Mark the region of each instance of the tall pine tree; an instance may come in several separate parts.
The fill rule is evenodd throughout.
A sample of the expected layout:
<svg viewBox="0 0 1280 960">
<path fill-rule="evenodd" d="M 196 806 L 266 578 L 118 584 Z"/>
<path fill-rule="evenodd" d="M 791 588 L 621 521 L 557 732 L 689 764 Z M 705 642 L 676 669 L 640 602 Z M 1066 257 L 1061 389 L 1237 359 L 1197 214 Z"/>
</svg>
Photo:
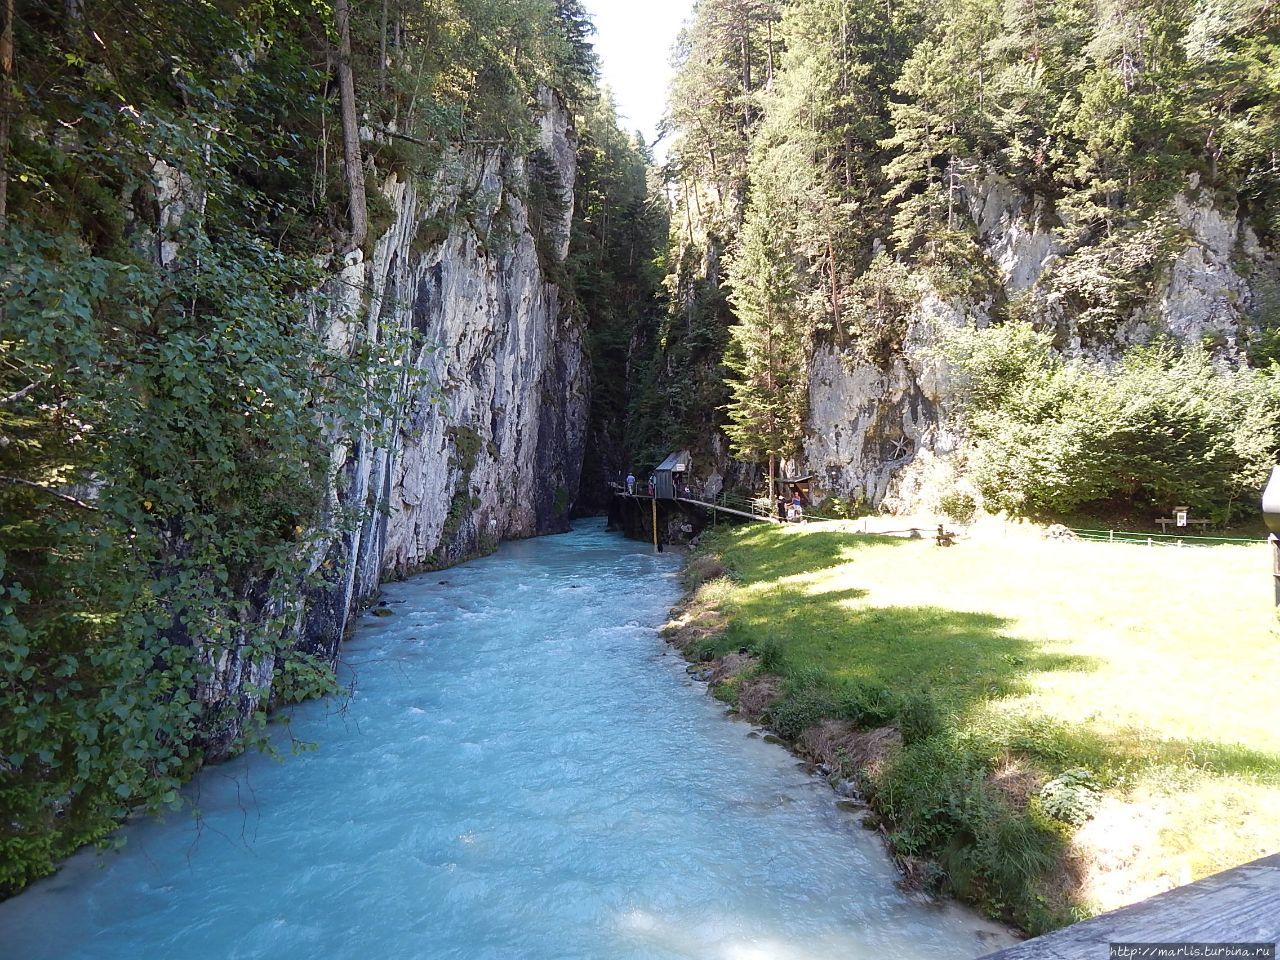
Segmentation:
<svg viewBox="0 0 1280 960">
<path fill-rule="evenodd" d="M 769 193 L 757 193 L 748 215 L 730 271 L 731 298 L 739 320 L 731 330 L 732 341 L 726 361 L 733 373 L 729 381 L 732 397 L 728 410 L 730 422 L 725 429 L 737 457 L 754 462 L 767 461 L 769 501 L 775 497 L 778 460 L 797 454 L 803 439 L 807 408 L 807 373 L 805 339 L 801 326 L 797 294 L 799 289 L 793 251 L 793 236 L 778 224 L 785 221 Z"/>
</svg>

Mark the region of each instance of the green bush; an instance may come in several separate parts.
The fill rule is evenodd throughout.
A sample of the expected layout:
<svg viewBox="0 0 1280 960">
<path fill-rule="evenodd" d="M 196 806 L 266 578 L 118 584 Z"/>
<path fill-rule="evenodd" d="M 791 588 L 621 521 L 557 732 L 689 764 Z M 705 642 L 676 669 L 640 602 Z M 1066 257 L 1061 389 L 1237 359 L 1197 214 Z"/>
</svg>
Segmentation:
<svg viewBox="0 0 1280 960">
<path fill-rule="evenodd" d="M 1018 514 L 1054 515 L 1117 502 L 1163 511 L 1182 504 L 1223 522 L 1252 510 L 1255 497 L 1280 449 L 1280 370 L 1231 369 L 1215 364 L 1204 347 L 1163 344 L 1131 349 L 1115 370 L 1082 360 L 1067 362 L 1054 352 L 1048 338 L 1022 323 L 956 334 L 947 349 L 966 377 L 962 396 L 971 437 L 971 477 L 988 504 Z"/>
<path fill-rule="evenodd" d="M 778 735 L 788 740 L 795 740 L 807 728 L 815 725 L 824 719 L 838 715 L 837 700 L 828 689 L 821 686 L 802 685 L 789 685 L 781 698 L 770 707 L 767 719 Z"/>
<path fill-rule="evenodd" d="M 1038 892 L 1052 881 L 1063 843 L 1061 835 L 1029 814 L 1011 809 L 987 784 L 988 767 L 982 759 L 983 749 L 962 736 L 936 736 L 907 746 L 875 785 L 877 806 L 895 826 L 891 838 L 900 854 L 936 860 L 944 867 L 947 885 L 955 892 L 999 914 L 1011 917 L 1033 934 L 1063 922 L 1046 907 Z"/>
<path fill-rule="evenodd" d="M 899 700 L 888 688 L 873 684 L 859 683 L 851 685 L 844 690 L 839 702 L 839 716 L 863 727 L 870 728 L 884 726 L 894 722 L 898 718 L 901 706 Z"/>
<path fill-rule="evenodd" d="M 927 693 L 920 691 L 906 698 L 903 702 L 899 717 L 899 728 L 905 744 L 919 743 L 939 733 L 943 727 L 943 717 L 935 701 Z"/>
<path fill-rule="evenodd" d="M 870 503 L 861 494 L 842 498 L 834 495 L 823 498 L 816 506 L 812 512 L 814 516 L 838 519 L 857 519 L 867 515 L 872 511 Z"/>
<path fill-rule="evenodd" d="M 1095 245 L 1089 245 L 1062 259 L 1049 276 L 1048 282 L 1085 338 L 1101 339 L 1113 334 L 1119 325 L 1148 304 L 1158 276 L 1186 245 L 1186 238 L 1174 224 L 1156 220 L 1140 227 L 1116 233 Z"/>
<path fill-rule="evenodd" d="M 954 489 L 942 496 L 939 502 L 939 507 L 944 516 L 957 523 L 966 524 L 972 522 L 977 515 L 978 503 L 972 494 L 967 491 Z"/>
<path fill-rule="evenodd" d="M 759 658 L 761 667 L 765 672 L 779 674 L 785 670 L 785 645 L 774 636 L 767 636 L 754 646 L 753 651 Z"/>
<path fill-rule="evenodd" d="M 1088 770 L 1078 768 L 1065 771 L 1043 785 L 1038 798 L 1041 809 L 1051 818 L 1073 826 L 1080 826 L 1095 815 L 1100 801 L 1100 790 L 1096 779 Z"/>
</svg>

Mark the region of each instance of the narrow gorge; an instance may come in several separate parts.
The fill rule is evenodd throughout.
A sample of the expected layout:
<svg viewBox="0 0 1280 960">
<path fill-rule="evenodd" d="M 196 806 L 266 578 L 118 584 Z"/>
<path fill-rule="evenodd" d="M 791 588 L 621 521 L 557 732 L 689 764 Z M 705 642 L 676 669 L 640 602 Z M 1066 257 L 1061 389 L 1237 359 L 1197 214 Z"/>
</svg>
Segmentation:
<svg viewBox="0 0 1280 960">
<path fill-rule="evenodd" d="M 16 71 L 5 66 L 4 351 L 0 497 L 7 521 L 0 566 L 5 613 L 3 890 L 13 892 L 140 805 L 162 809 L 201 763 L 222 760 L 263 739 L 268 709 L 334 690 L 333 670 L 354 617 L 377 599 L 382 584 L 490 553 L 503 541 L 567 531 L 578 498 L 593 399 L 593 293 L 617 275 L 591 225 L 592 210 L 644 185 L 644 162 L 595 84 L 584 11 L 576 4 L 478 2 L 446 13 L 418 5 L 334 4 L 299 18 L 257 4 L 195 14 L 185 5 L 136 4 L 137 27 L 116 20 L 107 5 L 23 6 L 8 18 Z M 525 53 L 499 57 L 489 45 L 505 41 Z"/>
<path fill-rule="evenodd" d="M 612 0 L 0 0 L 0 901 L 31 956 L 88 955 L 100 927 L 103 956 L 206 955 L 356 956 L 562 957 L 559 923 L 581 957 L 966 956 L 1044 931 L 1245 861 L 1280 834 L 1272 721 L 1258 691 L 1278 648 L 1249 565 L 1280 521 L 1259 506 L 1280 457 L 1280 7 L 1272 0 L 679 0 L 648 9 Z M 287 868 L 238 888 L 221 872 L 257 869 L 228 848 L 184 873 L 179 852 L 203 827 L 206 789 L 219 838 L 255 810 Z M 134 836 L 155 839 L 166 876 L 128 848 L 99 883 L 85 865 Z M 1253 705 L 1197 726 L 1193 680 Z M 1093 835 L 1151 813 L 1123 857 Z M 1174 546 L 1168 572 L 1145 554 L 1088 554 L 1097 538 L 1120 548 Z M 673 668 L 658 625 L 685 590 L 668 626 L 695 667 Z M 208 943 L 194 921 L 209 876 L 219 892 Z M 1119 705 L 1143 670 L 1153 673 L 1151 703 Z M 1212 837 L 1184 841 L 1192 808 L 1215 824 Z M 1239 663 L 1209 649 L 1229 623 Z M 445 917 L 448 949 L 431 945 L 430 917 Z M 845 847 L 852 808 L 870 836 Z M 261 776 L 263 802 L 238 791 Z M 148 900 L 179 905 L 144 919 Z"/>
</svg>

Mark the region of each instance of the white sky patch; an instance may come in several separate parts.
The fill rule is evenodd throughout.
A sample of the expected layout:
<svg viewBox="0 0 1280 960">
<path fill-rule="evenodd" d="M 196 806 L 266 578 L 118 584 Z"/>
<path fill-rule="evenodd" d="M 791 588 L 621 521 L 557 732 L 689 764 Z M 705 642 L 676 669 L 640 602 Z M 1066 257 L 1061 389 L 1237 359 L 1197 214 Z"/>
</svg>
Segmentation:
<svg viewBox="0 0 1280 960">
<path fill-rule="evenodd" d="M 624 129 L 639 129 L 650 144 L 656 139 L 658 125 L 665 110 L 668 87 L 672 76 L 671 52 L 680 28 L 692 13 L 692 0 L 583 0 L 594 20 L 598 33 L 592 38 L 601 61 L 602 79 L 614 93 Z"/>
</svg>

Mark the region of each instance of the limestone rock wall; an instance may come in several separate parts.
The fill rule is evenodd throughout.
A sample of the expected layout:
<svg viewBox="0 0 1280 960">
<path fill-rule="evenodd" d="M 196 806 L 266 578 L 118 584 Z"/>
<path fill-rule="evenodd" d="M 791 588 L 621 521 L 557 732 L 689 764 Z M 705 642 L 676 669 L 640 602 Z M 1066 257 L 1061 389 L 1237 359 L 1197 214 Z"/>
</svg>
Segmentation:
<svg viewBox="0 0 1280 960">
<path fill-rule="evenodd" d="M 1250 229 L 1192 180 L 1170 205 L 1167 216 L 1182 245 L 1170 263 L 1160 269 L 1152 295 L 1104 337 L 1089 336 L 1076 325 L 1050 281 L 1054 267 L 1073 252 L 1066 229 L 1051 223 L 1043 204 L 1022 195 L 1003 178 L 988 175 L 967 182 L 964 198 L 975 232 L 996 273 L 998 286 L 983 303 L 949 303 L 927 294 L 908 318 L 904 349 L 887 368 L 853 361 L 827 347 L 817 352 L 810 368 L 810 428 L 801 462 L 789 466 L 797 472 L 813 472 L 828 491 L 905 511 L 916 508 L 921 476 L 959 445 L 957 426 L 947 414 L 954 381 L 932 350 L 939 325 L 989 322 L 999 303 L 1022 297 L 1035 323 L 1052 331 L 1064 352 L 1112 362 L 1128 347 L 1168 334 L 1185 342 L 1209 341 L 1223 363 L 1243 362 L 1245 341 L 1264 299 L 1280 277 L 1280 253 L 1264 248 Z"/>
<path fill-rule="evenodd" d="M 371 355 L 394 387 L 369 401 L 367 429 L 331 438 L 330 457 L 336 479 L 304 583 L 265 582 L 251 602 L 257 618 L 282 619 L 294 648 L 332 663 L 352 616 L 375 598 L 382 581 L 459 562 L 490 551 L 502 540 L 564 531 L 579 492 L 591 384 L 583 332 L 564 307 L 562 292 L 550 277 L 568 255 L 578 151 L 569 114 L 555 96 L 545 91 L 540 101 L 536 163 L 505 148 L 466 148 L 447 153 L 431 183 L 407 182 L 392 174 L 375 187 L 389 203 L 394 219 L 366 257 L 362 251 L 349 253 L 315 300 L 313 322 L 336 353 Z M 208 760 L 225 757 L 270 685 L 278 664 L 240 644 L 204 651 L 211 672 L 197 693 L 212 717 L 202 745 Z M 166 202 L 176 217 L 188 201 L 180 177 L 172 176 Z M 553 199 L 532 215 L 530 177 L 544 177 L 537 195 Z"/>
<path fill-rule="evenodd" d="M 577 152 L 570 116 L 549 91 L 541 96 L 537 175 L 555 180 L 541 193 L 560 200 L 531 219 L 528 158 L 503 149 L 465 149 L 446 155 L 432 183 L 405 182 L 393 174 L 379 185 L 394 218 L 367 258 L 359 250 L 348 255 L 317 298 L 313 321 L 336 353 L 369 352 L 394 384 L 390 395 L 369 401 L 370 426 L 356 436 L 332 436 L 329 454 L 336 480 L 304 585 L 273 582 L 253 604 L 260 617 L 284 618 L 294 647 L 332 663 L 352 616 L 374 598 L 383 580 L 449 565 L 492 550 L 502 540 L 564 531 L 578 493 L 591 388 L 582 331 L 564 308 L 561 291 L 548 275 L 568 256 Z M 201 744 L 210 761 L 226 756 L 272 680 L 277 664 L 240 646 L 206 652 L 211 674 L 197 691 L 212 719 Z M 168 204 L 176 210 L 186 201 L 179 178 L 173 177 Z"/>
<path fill-rule="evenodd" d="M 541 154 L 550 161 L 562 205 L 536 235 L 527 201 L 529 172 L 526 160 L 501 149 L 459 151 L 447 156 L 433 183 L 423 186 L 391 176 L 382 187 L 396 218 L 367 261 L 356 251 L 327 289 L 325 314 L 317 317 L 337 349 L 373 348 L 380 362 L 396 365 L 398 384 L 389 422 L 350 445 L 334 447 L 341 479 L 331 498 L 334 534 L 317 554 L 315 568 L 324 585 L 312 589 L 300 628 L 303 647 L 332 654 L 353 611 L 374 597 L 382 581 L 452 564 L 494 549 L 501 540 L 565 531 L 579 487 L 590 387 L 582 330 L 567 316 L 560 289 L 548 279 L 548 257 L 561 262 L 567 256 L 577 151 L 569 115 L 548 93 L 539 118 Z M 342 518 L 360 512 L 365 518 L 354 530 Z"/>
</svg>

